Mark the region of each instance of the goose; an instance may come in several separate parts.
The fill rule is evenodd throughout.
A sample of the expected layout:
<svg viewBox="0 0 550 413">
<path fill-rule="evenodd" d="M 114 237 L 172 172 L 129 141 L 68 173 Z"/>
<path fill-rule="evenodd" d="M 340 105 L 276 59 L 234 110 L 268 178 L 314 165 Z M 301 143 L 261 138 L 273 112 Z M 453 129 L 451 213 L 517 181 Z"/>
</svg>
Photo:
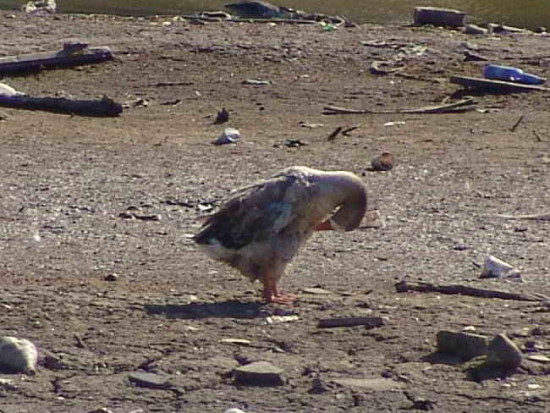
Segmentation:
<svg viewBox="0 0 550 413">
<path fill-rule="evenodd" d="M 220 207 L 218 211 L 206 217 L 201 228 L 193 237 L 194 241 L 212 258 L 237 269 L 252 281 L 259 280 L 263 285 L 263 298 L 268 302 L 289 304 L 296 300 L 296 296 L 283 293 L 278 287 L 278 283 L 284 273 L 287 266 L 315 231 L 335 230 L 340 231 L 351 231 L 359 226 L 367 208 L 367 189 L 359 177 L 349 172 L 339 171 L 324 171 L 302 166 L 293 166 L 278 172 L 267 179 L 236 190 Z"/>
</svg>

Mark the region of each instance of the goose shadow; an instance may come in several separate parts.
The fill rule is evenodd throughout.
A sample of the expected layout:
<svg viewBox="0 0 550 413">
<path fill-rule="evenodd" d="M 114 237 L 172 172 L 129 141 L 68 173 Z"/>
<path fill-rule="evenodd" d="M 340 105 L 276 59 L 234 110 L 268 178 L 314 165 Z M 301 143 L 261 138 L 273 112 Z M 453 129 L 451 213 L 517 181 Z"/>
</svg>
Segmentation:
<svg viewBox="0 0 550 413">
<path fill-rule="evenodd" d="M 144 304 L 144 310 L 149 315 L 162 315 L 169 319 L 191 319 L 214 318 L 238 318 L 245 319 L 266 317 L 273 314 L 266 306 L 266 304 L 259 302 L 244 302 L 236 300 L 228 300 L 230 301 L 204 303 L 176 304 Z"/>
</svg>

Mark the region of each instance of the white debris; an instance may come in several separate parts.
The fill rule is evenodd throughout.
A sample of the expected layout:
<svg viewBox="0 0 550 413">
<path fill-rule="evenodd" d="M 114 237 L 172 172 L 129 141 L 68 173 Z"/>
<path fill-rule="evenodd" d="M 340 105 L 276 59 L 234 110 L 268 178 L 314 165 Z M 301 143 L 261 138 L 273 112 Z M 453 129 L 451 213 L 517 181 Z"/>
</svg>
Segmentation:
<svg viewBox="0 0 550 413">
<path fill-rule="evenodd" d="M 519 271 L 509 264 L 491 255 L 486 258 L 481 276 L 481 278 L 503 278 L 520 277 Z"/>
<path fill-rule="evenodd" d="M 234 143 L 241 137 L 240 133 L 237 129 L 231 128 L 226 128 L 222 134 L 215 140 L 212 143 L 215 145 L 221 145 L 225 144 Z"/>
<path fill-rule="evenodd" d="M 25 339 L 19 339 L 15 337 L 5 336 L 0 338 L 0 365 L 6 367 L 15 372 L 34 374 L 36 368 L 38 355 L 37 350 L 33 343 Z"/>
</svg>

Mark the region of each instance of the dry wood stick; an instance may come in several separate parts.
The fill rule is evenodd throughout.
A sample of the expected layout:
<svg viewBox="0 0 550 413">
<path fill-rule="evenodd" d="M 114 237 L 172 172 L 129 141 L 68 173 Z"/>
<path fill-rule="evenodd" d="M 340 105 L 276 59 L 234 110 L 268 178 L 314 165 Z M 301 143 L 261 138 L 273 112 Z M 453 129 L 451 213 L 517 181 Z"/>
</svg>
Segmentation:
<svg viewBox="0 0 550 413">
<path fill-rule="evenodd" d="M 318 324 L 318 328 L 325 328 L 344 327 L 357 326 L 362 325 L 368 328 L 372 328 L 379 327 L 385 324 L 384 318 L 380 317 L 347 317 L 343 318 L 335 318 L 323 319 L 319 320 Z"/>
<path fill-rule="evenodd" d="M 530 294 L 513 293 L 495 290 L 483 289 L 469 286 L 459 285 L 440 285 L 423 282 L 418 282 L 400 281 L 395 284 L 395 288 L 398 293 L 414 291 L 419 292 L 434 292 L 453 295 L 452 294 L 486 298 L 497 298 L 505 300 L 512 300 L 537 302 L 547 298 L 547 297 Z"/>
<path fill-rule="evenodd" d="M 510 130 L 511 132 L 515 132 L 515 131 L 520 124 L 523 120 L 524 119 L 524 115 L 522 114 L 517 121 Z"/>
<path fill-rule="evenodd" d="M 326 106 L 323 113 L 328 115 L 337 114 L 393 114 L 397 113 L 414 114 L 446 113 L 469 110 L 473 109 L 473 107 L 465 107 L 475 103 L 474 98 L 467 98 L 459 101 L 448 104 L 435 105 L 418 108 L 407 109 L 385 110 L 355 109 L 351 109 L 334 106 Z"/>
<path fill-rule="evenodd" d="M 550 221 L 550 212 L 546 213 L 537 214 L 517 215 L 513 215 L 501 214 L 495 215 L 498 217 L 507 219 L 524 220 L 533 220 L 546 221 Z"/>
</svg>

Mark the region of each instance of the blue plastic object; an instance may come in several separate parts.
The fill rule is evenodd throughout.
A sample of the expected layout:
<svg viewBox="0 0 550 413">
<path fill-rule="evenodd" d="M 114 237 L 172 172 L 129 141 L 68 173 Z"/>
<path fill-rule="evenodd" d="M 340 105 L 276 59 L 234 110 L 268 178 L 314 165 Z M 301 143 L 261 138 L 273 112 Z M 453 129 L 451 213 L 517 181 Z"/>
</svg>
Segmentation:
<svg viewBox="0 0 550 413">
<path fill-rule="evenodd" d="M 532 74 L 526 73 L 521 69 L 513 67 L 497 65 L 490 64 L 485 67 L 483 73 L 484 77 L 490 79 L 506 81 L 525 84 L 535 85 L 539 85 L 545 82 L 546 79 Z"/>
</svg>

